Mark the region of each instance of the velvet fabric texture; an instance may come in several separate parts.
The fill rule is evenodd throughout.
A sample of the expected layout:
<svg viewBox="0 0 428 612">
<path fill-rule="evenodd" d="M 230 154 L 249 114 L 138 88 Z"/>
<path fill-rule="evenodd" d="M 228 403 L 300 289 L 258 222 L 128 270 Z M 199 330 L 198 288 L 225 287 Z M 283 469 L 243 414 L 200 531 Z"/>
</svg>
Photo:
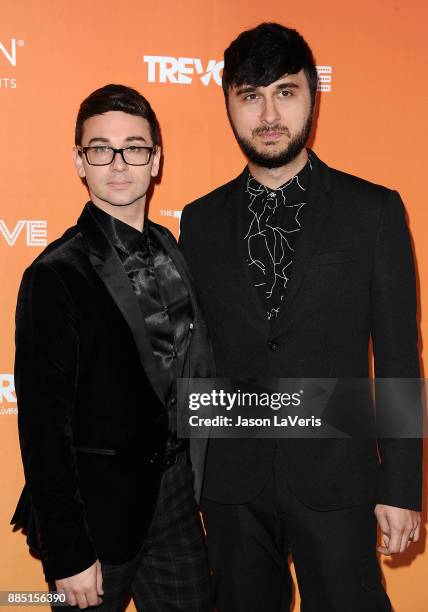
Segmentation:
<svg viewBox="0 0 428 612">
<path fill-rule="evenodd" d="M 218 376 L 246 380 L 280 377 L 365 378 L 369 373 L 368 348 L 372 336 L 376 377 L 419 378 L 416 315 L 415 277 L 410 240 L 401 200 L 398 193 L 328 167 L 311 151 L 313 171 L 307 195 L 308 206 L 296 249 L 286 297 L 279 317 L 271 325 L 267 320 L 264 306 L 254 286 L 245 261 L 244 225 L 246 171 L 232 181 L 187 206 L 182 214 L 180 244 L 194 278 L 213 344 Z M 380 464 L 375 439 L 293 439 L 281 440 L 251 439 L 230 440 L 214 439 L 209 442 L 205 479 L 204 497 L 223 503 L 243 503 L 254 498 L 262 489 L 270 476 L 275 450 L 279 450 L 285 474 L 295 494 L 307 505 L 316 509 L 332 509 L 372 502 L 418 510 L 421 505 L 422 440 L 416 439 L 378 439 Z M 383 420 L 388 420 L 388 402 L 378 401 L 376 411 Z"/>
<path fill-rule="evenodd" d="M 147 532 L 158 491 L 168 426 L 162 384 L 142 312 L 117 253 L 86 205 L 76 225 L 48 247 L 25 272 L 19 292 L 16 317 L 16 352 L 15 371 L 20 441 L 26 484 L 11 522 L 26 530 L 28 542 L 41 556 L 46 578 L 50 581 L 73 575 L 87 568 L 97 559 L 111 563 L 125 562 L 137 553 Z M 148 230 L 164 248 L 187 287 L 194 315 L 194 321 L 184 367 L 186 376 L 213 376 L 213 365 L 207 332 L 184 261 L 169 230 L 147 220 Z M 200 491 L 202 448 L 196 451 L 195 486 Z"/>
</svg>

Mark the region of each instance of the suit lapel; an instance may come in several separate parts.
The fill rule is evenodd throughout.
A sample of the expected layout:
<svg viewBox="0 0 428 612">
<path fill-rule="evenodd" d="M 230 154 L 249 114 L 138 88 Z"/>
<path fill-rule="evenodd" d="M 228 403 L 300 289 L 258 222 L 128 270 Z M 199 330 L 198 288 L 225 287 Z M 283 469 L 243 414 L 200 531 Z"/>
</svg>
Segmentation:
<svg viewBox="0 0 428 612">
<path fill-rule="evenodd" d="M 163 404 L 165 399 L 160 382 L 149 334 L 137 299 L 119 257 L 102 230 L 91 213 L 87 205 L 83 211 L 77 223 L 84 237 L 88 251 L 90 261 L 95 271 L 103 282 L 112 298 L 122 314 L 128 325 L 134 338 L 144 370 L 154 390 Z"/>
</svg>

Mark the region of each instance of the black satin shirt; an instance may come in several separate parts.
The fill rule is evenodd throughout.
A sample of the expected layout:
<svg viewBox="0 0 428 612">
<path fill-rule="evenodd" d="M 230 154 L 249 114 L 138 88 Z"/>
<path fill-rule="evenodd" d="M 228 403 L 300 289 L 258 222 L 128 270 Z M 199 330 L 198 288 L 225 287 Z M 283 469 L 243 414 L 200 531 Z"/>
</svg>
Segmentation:
<svg viewBox="0 0 428 612">
<path fill-rule="evenodd" d="M 171 258 L 145 224 L 142 232 L 110 215 L 91 203 L 91 210 L 120 257 L 142 311 L 149 334 L 155 358 L 159 367 L 159 377 L 161 381 L 169 418 L 169 433 L 166 452 L 176 452 L 186 447 L 186 441 L 176 437 L 176 379 L 182 375 L 185 357 L 188 346 L 190 325 L 194 319 L 188 292 Z"/>
</svg>

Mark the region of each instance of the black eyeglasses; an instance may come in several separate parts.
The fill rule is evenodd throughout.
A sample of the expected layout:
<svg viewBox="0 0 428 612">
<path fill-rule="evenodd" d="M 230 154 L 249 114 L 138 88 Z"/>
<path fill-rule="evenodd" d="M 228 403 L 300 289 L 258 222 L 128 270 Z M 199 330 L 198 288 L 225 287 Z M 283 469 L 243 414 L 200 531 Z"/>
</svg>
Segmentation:
<svg viewBox="0 0 428 612">
<path fill-rule="evenodd" d="M 135 145 L 124 148 L 116 149 L 106 145 L 97 145 L 99 146 L 77 147 L 79 151 L 84 154 L 88 164 L 96 166 L 102 166 L 109 165 L 114 161 L 116 154 L 120 154 L 125 164 L 136 166 L 143 166 L 148 164 L 152 155 L 156 148 L 156 146 L 135 146 Z"/>
</svg>

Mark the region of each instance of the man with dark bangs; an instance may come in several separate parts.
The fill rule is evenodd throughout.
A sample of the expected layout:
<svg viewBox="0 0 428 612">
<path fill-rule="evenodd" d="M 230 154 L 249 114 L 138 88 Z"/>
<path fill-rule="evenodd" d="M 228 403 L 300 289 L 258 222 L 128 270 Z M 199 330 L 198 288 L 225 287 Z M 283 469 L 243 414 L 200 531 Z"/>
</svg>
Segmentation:
<svg viewBox="0 0 428 612">
<path fill-rule="evenodd" d="M 240 34 L 225 52 L 223 84 L 227 112 L 234 135 L 249 163 L 240 176 L 186 207 L 182 217 L 180 243 L 196 283 L 214 347 L 218 376 L 242 381 L 278 378 L 337 378 L 366 379 L 369 375 L 368 350 L 370 335 L 373 341 L 376 378 L 419 378 L 414 267 L 403 205 L 397 192 L 328 167 L 306 146 L 311 130 L 317 91 L 317 73 L 311 50 L 297 31 L 269 22 Z M 292 553 L 304 612 L 348 612 L 389 611 L 391 606 L 382 584 L 376 553 L 376 518 L 385 542 L 377 550 L 384 554 L 402 553 L 419 538 L 421 497 L 421 440 L 416 439 L 357 439 L 210 439 L 208 447 L 203 494 L 203 505 L 216 602 L 219 612 L 282 612 L 290 609 L 293 591 L 287 556 Z M 377 414 L 388 421 L 389 403 L 377 401 Z"/>
</svg>

